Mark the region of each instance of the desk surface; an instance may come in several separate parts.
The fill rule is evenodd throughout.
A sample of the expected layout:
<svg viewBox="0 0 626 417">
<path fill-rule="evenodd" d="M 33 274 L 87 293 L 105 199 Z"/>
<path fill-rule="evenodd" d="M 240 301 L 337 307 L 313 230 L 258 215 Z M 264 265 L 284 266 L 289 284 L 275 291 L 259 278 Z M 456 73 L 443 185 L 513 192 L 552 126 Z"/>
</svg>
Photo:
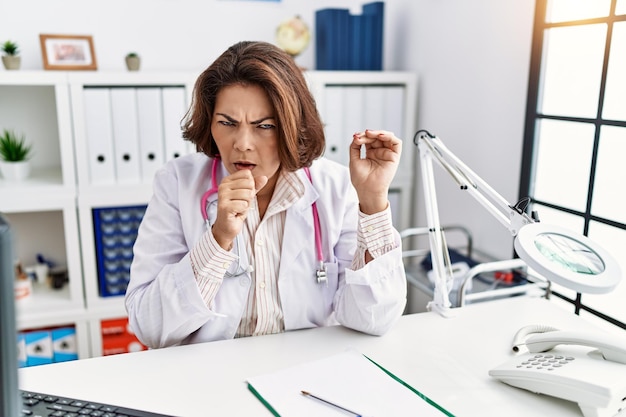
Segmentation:
<svg viewBox="0 0 626 417">
<path fill-rule="evenodd" d="M 511 354 L 510 343 L 517 329 L 528 324 L 543 324 L 565 329 L 595 330 L 591 324 L 544 299 L 524 297 L 506 299 L 470 305 L 456 311 L 456 317 L 446 318 L 430 312 L 403 316 L 391 331 L 382 337 L 365 335 L 339 326 L 304 330 L 272 335 L 191 345 L 68 362 L 20 369 L 19 378 L 22 389 L 101 402 L 186 417 L 214 415 L 225 416 L 272 416 L 247 388 L 246 378 L 332 355 L 354 347 L 457 416 L 523 416 L 546 415 L 553 416 L 583 416 L 575 403 L 538 395 L 506 385 L 490 377 L 487 371 L 508 359 Z"/>
</svg>

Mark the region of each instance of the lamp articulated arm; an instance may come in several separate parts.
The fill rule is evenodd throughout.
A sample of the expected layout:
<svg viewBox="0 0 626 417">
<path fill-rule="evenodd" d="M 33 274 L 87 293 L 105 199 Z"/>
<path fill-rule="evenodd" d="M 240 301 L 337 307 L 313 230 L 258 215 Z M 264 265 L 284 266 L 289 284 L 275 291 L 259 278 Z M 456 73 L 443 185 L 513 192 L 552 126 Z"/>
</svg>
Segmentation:
<svg viewBox="0 0 626 417">
<path fill-rule="evenodd" d="M 461 190 L 466 191 L 515 236 L 521 227 L 536 221 L 524 212 L 528 200 L 523 200 L 512 206 L 499 194 L 468 167 L 445 146 L 438 137 L 431 135 L 427 130 L 420 130 L 415 135 L 413 140 L 419 151 L 425 202 L 433 271 L 436 278 L 433 300 L 427 307 L 447 317 L 452 315 L 451 306 L 449 295 L 453 282 L 453 277 L 448 248 L 443 230 L 440 223 L 433 169 L 433 161 L 443 168 L 459 186 Z"/>
<path fill-rule="evenodd" d="M 433 170 L 433 160 L 442 167 L 456 182 L 461 190 L 465 190 L 504 226 L 509 230 L 514 238 L 514 246 L 517 253 L 527 266 L 538 272 L 542 278 L 579 292 L 600 294 L 612 291 L 620 282 L 622 274 L 620 264 L 609 252 L 586 236 L 558 226 L 540 223 L 535 213 L 530 216 L 524 212 L 529 199 L 520 200 L 517 204 L 511 205 L 458 158 L 444 146 L 440 139 L 421 129 L 414 136 L 414 143 L 419 148 L 433 271 L 435 275 L 435 287 L 433 301 L 427 306 L 431 310 L 435 310 L 445 317 L 453 316 L 450 306 L 449 295 L 453 282 L 453 277 L 449 253 L 443 229 L 440 224 Z"/>
</svg>

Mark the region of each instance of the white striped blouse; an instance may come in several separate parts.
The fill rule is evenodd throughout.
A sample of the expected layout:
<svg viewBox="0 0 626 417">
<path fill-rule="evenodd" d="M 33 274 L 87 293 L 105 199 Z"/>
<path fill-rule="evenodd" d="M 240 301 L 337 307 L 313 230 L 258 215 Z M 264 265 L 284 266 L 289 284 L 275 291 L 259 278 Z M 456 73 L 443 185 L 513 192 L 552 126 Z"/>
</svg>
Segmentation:
<svg viewBox="0 0 626 417">
<path fill-rule="evenodd" d="M 284 323 L 277 282 L 285 223 L 287 209 L 304 195 L 304 186 L 296 174 L 283 172 L 277 181 L 274 193 L 263 218 L 260 219 L 256 198 L 252 204 L 242 230 L 249 261 L 252 266 L 251 276 L 252 282 L 247 301 L 236 336 L 237 337 L 277 333 L 284 331 Z M 233 251 L 226 251 L 218 245 L 211 232 L 207 230 L 199 242 L 190 252 L 191 265 L 203 299 L 208 307 L 212 308 L 213 301 L 220 287 L 226 271 L 237 256 Z M 375 258 L 395 248 L 390 211 L 389 206 L 385 211 L 371 215 L 366 215 L 360 212 L 357 234 L 357 248 L 352 265 L 353 271 L 365 266 L 365 251 L 369 250 L 370 254 Z"/>
</svg>

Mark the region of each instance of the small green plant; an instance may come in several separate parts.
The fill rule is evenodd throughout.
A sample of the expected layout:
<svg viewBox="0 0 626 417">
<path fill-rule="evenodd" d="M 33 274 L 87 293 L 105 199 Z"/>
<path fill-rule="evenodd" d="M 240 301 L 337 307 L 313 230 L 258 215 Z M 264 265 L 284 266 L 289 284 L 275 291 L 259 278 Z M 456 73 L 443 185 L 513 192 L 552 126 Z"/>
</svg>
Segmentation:
<svg viewBox="0 0 626 417">
<path fill-rule="evenodd" d="M 24 161 L 28 159 L 31 153 L 32 147 L 25 143 L 25 139 L 23 135 L 19 136 L 12 131 L 10 131 L 5 129 L 0 137 L 0 159 L 9 162 L 15 162 Z"/>
<path fill-rule="evenodd" d="M 17 43 L 8 40 L 1 44 L 0 45 L 0 50 L 2 50 L 6 55 L 10 56 L 14 56 L 18 55 L 19 49 Z"/>
<path fill-rule="evenodd" d="M 139 57 L 138 53 L 134 52 L 130 52 L 125 56 L 129 58 L 135 57 Z"/>
</svg>

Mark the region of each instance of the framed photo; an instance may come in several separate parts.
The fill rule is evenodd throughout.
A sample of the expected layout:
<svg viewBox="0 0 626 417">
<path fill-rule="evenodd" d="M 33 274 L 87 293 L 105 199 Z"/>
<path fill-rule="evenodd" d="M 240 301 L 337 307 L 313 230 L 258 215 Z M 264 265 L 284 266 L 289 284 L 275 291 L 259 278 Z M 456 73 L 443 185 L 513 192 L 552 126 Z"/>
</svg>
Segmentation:
<svg viewBox="0 0 626 417">
<path fill-rule="evenodd" d="M 40 40 L 44 69 L 49 70 L 97 70 L 97 65 L 92 36 L 70 35 L 62 35 L 40 34 Z"/>
</svg>

